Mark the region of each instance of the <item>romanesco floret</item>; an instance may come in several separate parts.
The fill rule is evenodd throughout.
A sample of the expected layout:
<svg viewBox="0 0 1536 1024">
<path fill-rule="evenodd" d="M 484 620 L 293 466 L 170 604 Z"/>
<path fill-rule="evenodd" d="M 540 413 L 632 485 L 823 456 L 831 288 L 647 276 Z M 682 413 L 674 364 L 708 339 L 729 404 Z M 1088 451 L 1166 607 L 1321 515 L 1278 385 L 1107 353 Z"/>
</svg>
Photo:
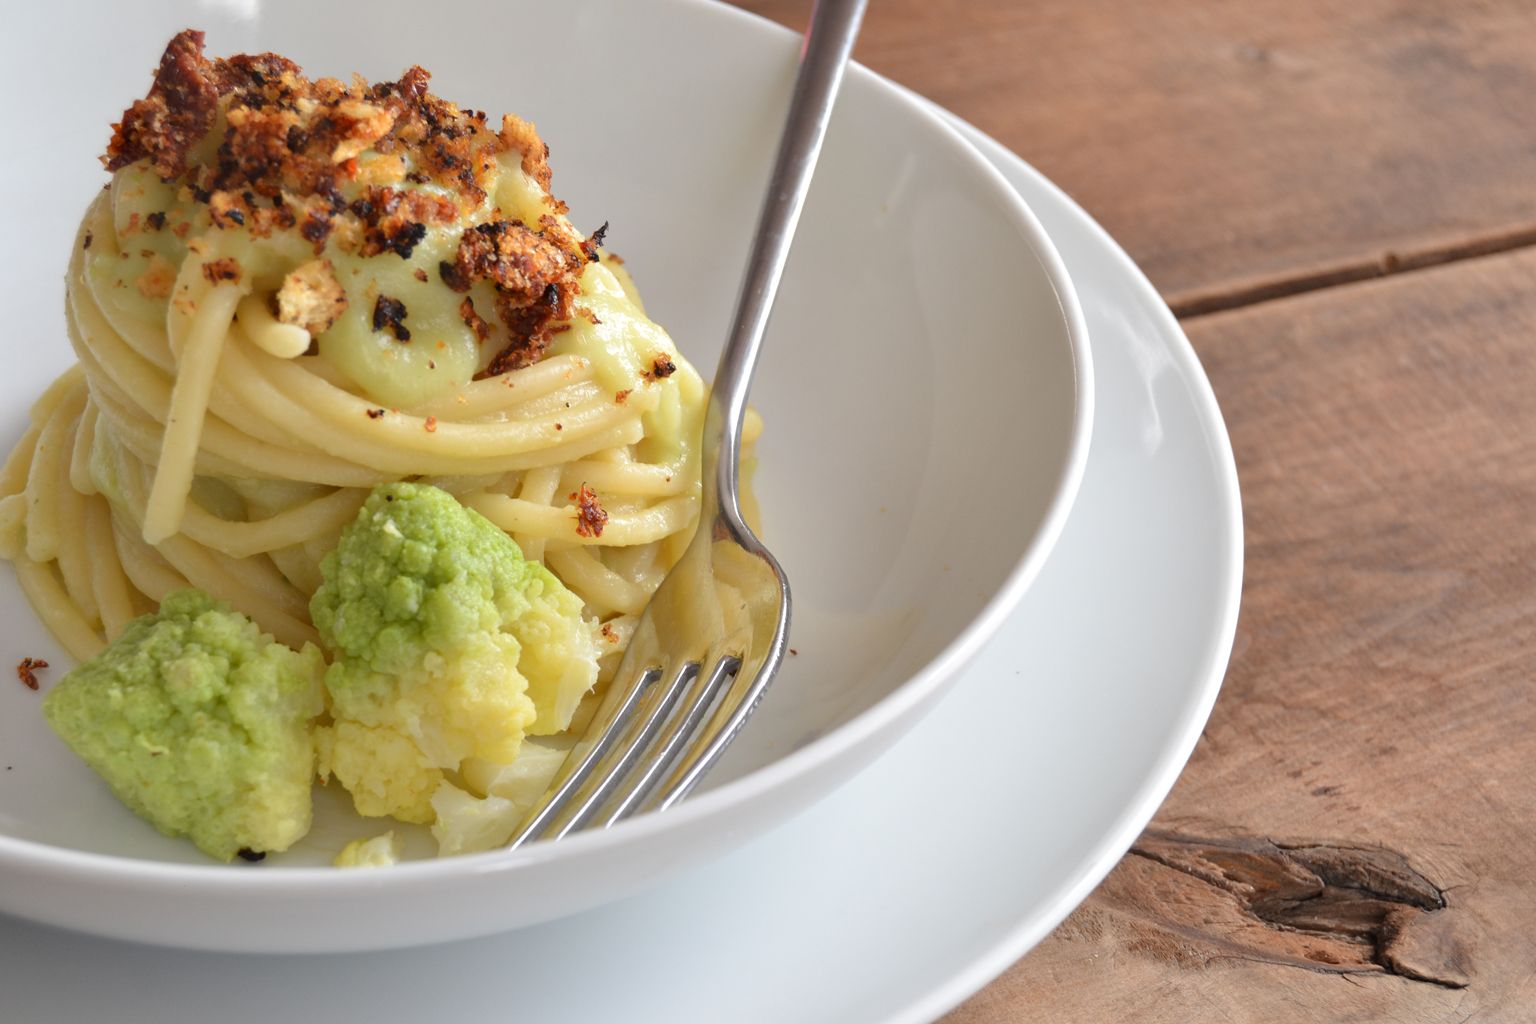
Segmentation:
<svg viewBox="0 0 1536 1024">
<path fill-rule="evenodd" d="M 200 591 L 186 590 L 167 595 L 158 612 L 134 620 L 110 646 L 66 676 L 48 695 L 42 708 L 51 727 L 101 776 L 124 803 L 169 836 L 187 836 L 208 855 L 227 861 L 241 851 L 274 852 L 286 849 L 309 830 L 315 758 L 310 725 L 322 708 L 323 655 L 310 644 L 298 653 L 276 642 L 248 619 Z"/>
<path fill-rule="evenodd" d="M 335 658 L 326 675 L 334 723 L 318 735 L 321 775 L 334 774 L 352 795 L 359 813 L 423 823 L 434 821 L 432 798 L 445 776 L 471 757 L 505 765 L 516 757 L 524 735 L 566 729 L 577 704 L 596 679 L 598 654 L 591 624 L 581 617 L 581 602 L 540 564 L 525 560 L 513 539 L 443 490 L 423 484 L 398 483 L 377 487 L 321 567 L 324 581 L 311 602 L 312 620 Z"/>
</svg>

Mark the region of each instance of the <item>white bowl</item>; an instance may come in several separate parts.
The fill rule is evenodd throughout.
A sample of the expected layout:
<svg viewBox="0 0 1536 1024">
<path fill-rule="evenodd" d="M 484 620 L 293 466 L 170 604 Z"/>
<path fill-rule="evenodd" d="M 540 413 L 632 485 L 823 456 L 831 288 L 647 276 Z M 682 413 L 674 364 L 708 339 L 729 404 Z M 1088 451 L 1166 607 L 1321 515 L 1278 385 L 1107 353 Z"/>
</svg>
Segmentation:
<svg viewBox="0 0 1536 1024">
<path fill-rule="evenodd" d="M 753 396 L 767 423 L 757 483 L 769 538 L 795 588 L 794 655 L 752 723 L 703 790 L 674 811 L 521 851 L 408 863 L 386 871 L 342 872 L 322 866 L 356 822 L 329 810 L 303 845 L 258 867 L 214 865 L 131 816 L 45 727 L 34 692 L 0 685 L 0 910 L 112 937 L 206 949 L 287 952 L 387 948 L 490 933 L 565 915 L 624 895 L 748 840 L 829 792 L 882 752 L 927 710 L 1023 595 L 1061 529 L 1082 473 L 1091 418 L 1091 366 L 1078 302 L 1050 241 L 1004 178 L 923 105 L 859 67 L 846 83 L 780 298 Z M 79 210 L 105 179 L 93 161 L 117 112 L 148 86 L 147 70 L 172 32 L 189 24 L 207 29 L 210 54 L 275 49 L 317 74 L 393 77 L 412 62 L 430 68 L 438 94 L 495 113 L 509 108 L 535 121 L 551 147 L 556 189 L 582 228 L 610 220 L 609 244 L 628 259 L 652 314 L 708 376 L 722 339 L 792 78 L 797 40 L 779 28 L 712 2 L 461 4 L 433 25 L 419 4 L 387 0 L 353 8 L 230 1 L 121 11 L 104 4 L 94 19 L 58 4 L 24 7 L 9 36 L 36 45 L 9 58 L 22 79 L 72 65 L 69 91 L 21 113 L 16 135 L 47 149 L 44 159 L 6 162 L 0 176 L 10 193 L 38 196 L 7 234 L 38 242 L 5 255 L 5 299 L 28 358 L 0 382 L 3 437 L 19 437 L 25 406 L 68 361 L 58 281 Z M 48 656 L 56 680 L 65 662 L 7 574 L 0 586 L 6 657 Z M 965 765 L 934 765 L 963 785 Z"/>
</svg>

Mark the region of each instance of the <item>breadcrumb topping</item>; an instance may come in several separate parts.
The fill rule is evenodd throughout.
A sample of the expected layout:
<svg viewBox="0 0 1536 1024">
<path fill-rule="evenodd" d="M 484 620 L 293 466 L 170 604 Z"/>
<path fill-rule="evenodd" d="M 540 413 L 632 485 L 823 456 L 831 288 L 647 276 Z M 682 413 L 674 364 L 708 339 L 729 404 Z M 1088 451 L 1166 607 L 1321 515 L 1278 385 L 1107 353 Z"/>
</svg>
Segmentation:
<svg viewBox="0 0 1536 1024">
<path fill-rule="evenodd" d="M 346 293 L 336 278 L 332 263 L 325 259 L 316 259 L 303 264 L 287 275 L 276 294 L 277 320 L 300 327 L 317 336 L 330 327 L 348 307 Z"/>
<path fill-rule="evenodd" d="M 512 335 L 512 342 L 493 358 L 484 375 L 493 376 L 538 362 L 555 334 L 564 327 L 558 323 L 573 316 L 572 301 L 577 293 L 576 280 L 586 260 L 581 241 L 570 236 L 554 218 L 545 214 L 537 231 L 518 221 L 491 221 L 465 231 L 454 261 L 440 263 L 439 272 L 444 283 L 455 291 L 466 292 L 478 280 L 495 284 L 497 313 Z"/>
<path fill-rule="evenodd" d="M 510 113 L 493 129 L 482 111 L 464 110 L 428 92 L 429 73 L 418 66 L 409 68 L 398 81 L 308 79 L 294 62 L 272 53 L 210 59 L 203 55 L 204 33 L 188 29 L 173 37 L 163 54 L 148 95 L 130 105 L 114 128 L 104 161 L 114 171 L 144 160 L 164 182 L 181 185 L 181 198 L 206 205 L 214 227 L 263 237 L 277 231 L 296 231 L 321 256 L 328 244 L 359 255 L 409 258 L 432 227 L 452 227 L 485 203 L 503 154 L 518 153 L 522 170 L 543 188 L 550 212 L 533 225 L 494 213 L 492 220 L 464 231 L 454 258 L 440 267 L 443 282 L 460 293 L 485 280 L 496 290 L 496 312 L 511 338 L 479 376 L 497 375 L 538 361 L 572 314 L 582 266 L 595 259 L 607 224 L 584 240 L 560 217 L 568 208 L 550 194 L 549 150 L 532 124 Z M 311 263 L 284 282 L 288 300 L 279 297 L 279 318 L 317 333 L 334 322 L 344 304 Z M 373 313 L 402 342 L 410 335 L 390 306 Z M 461 308 L 465 321 L 483 342 L 484 321 L 468 302 Z"/>
<path fill-rule="evenodd" d="M 226 257 L 203 262 L 202 267 L 202 274 L 210 283 L 217 284 L 226 282 L 233 283 L 238 283 L 242 275 L 242 269 L 240 263 L 232 257 Z"/>
</svg>

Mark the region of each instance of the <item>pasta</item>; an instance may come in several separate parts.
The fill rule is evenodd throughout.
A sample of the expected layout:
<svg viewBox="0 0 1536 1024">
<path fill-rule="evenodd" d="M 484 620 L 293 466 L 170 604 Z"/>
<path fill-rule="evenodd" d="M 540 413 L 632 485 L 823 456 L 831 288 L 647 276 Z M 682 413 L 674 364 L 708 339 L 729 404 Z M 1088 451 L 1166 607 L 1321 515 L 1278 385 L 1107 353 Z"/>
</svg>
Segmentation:
<svg viewBox="0 0 1536 1024">
<path fill-rule="evenodd" d="M 67 275 L 68 333 L 79 362 L 46 389 L 0 475 L 0 554 L 13 561 L 30 602 L 70 654 L 87 659 L 171 591 L 193 585 L 225 600 L 290 646 L 316 639 L 307 603 L 320 581 L 319 563 L 377 483 L 418 478 L 445 488 L 510 534 L 530 558 L 543 560 L 601 622 L 614 662 L 651 593 L 688 543 L 700 509 L 698 438 L 707 388 L 661 328 L 650 321 L 621 262 L 600 250 L 602 231 L 579 235 L 550 191 L 546 149 L 529 124 L 508 116 L 500 129 L 425 92 L 426 73 L 414 68 L 397 83 L 310 81 L 279 56 L 203 59 L 199 32 L 173 39 L 149 97 L 129 108 L 108 152 L 113 182 L 86 210 Z"/>
</svg>

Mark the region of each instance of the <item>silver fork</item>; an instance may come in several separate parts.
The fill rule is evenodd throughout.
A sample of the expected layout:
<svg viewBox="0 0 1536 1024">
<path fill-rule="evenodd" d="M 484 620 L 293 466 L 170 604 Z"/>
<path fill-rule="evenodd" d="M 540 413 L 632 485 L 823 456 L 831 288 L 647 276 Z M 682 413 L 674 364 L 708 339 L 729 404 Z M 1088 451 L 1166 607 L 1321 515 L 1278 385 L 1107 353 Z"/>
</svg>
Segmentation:
<svg viewBox="0 0 1536 1024">
<path fill-rule="evenodd" d="M 530 811 L 509 843 L 512 849 L 537 838 L 560 838 L 588 826 L 606 827 L 640 810 L 665 810 L 687 795 L 735 738 L 767 689 L 785 654 L 791 606 L 788 583 L 779 564 L 743 521 L 739 503 L 740 434 L 752 373 L 844 70 L 867 0 L 817 0 L 806 36 L 789 111 L 745 273 L 733 324 L 715 375 L 702 435 L 702 496 L 700 525 L 688 549 L 649 602 L 618 670 L 583 737 L 577 742 L 540 802 Z"/>
</svg>

